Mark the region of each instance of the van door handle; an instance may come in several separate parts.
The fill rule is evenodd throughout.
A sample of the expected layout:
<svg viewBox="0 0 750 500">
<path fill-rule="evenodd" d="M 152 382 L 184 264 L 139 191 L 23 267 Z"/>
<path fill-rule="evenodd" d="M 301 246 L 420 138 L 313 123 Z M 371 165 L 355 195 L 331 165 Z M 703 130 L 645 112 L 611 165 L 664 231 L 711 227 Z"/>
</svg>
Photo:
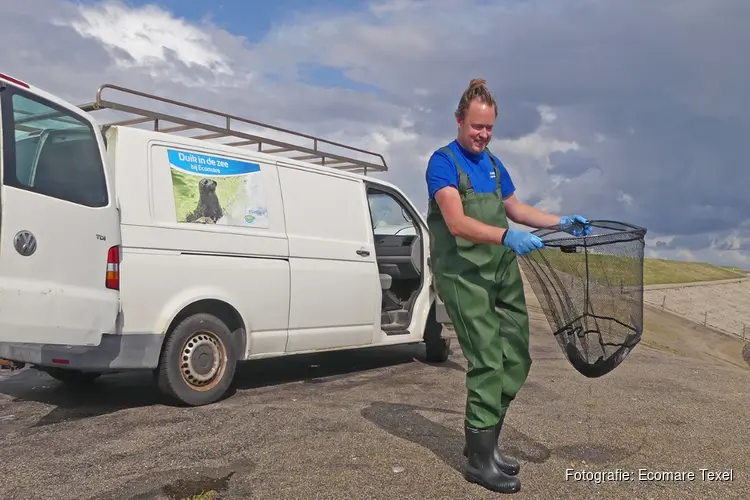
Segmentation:
<svg viewBox="0 0 750 500">
<path fill-rule="evenodd" d="M 370 255 L 370 253 L 368 250 L 364 249 L 360 249 L 355 252 L 359 255 L 365 257 Z"/>
</svg>

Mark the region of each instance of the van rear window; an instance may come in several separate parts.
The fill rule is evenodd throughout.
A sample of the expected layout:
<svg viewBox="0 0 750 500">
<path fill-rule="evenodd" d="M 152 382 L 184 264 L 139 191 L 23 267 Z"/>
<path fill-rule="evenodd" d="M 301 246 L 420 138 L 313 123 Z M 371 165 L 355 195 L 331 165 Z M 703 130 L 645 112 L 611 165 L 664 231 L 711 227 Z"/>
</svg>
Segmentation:
<svg viewBox="0 0 750 500">
<path fill-rule="evenodd" d="M 31 94 L 9 87 L 1 92 L 3 131 L 3 181 L 6 185 L 90 207 L 100 207 L 109 204 L 105 174 L 93 127 L 75 114 Z"/>
</svg>

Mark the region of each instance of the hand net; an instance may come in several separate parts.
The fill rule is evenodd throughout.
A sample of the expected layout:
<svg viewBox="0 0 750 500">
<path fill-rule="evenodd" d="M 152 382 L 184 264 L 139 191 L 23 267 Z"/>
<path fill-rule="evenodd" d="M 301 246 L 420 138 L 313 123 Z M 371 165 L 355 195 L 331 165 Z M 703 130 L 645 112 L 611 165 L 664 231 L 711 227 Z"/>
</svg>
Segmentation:
<svg viewBox="0 0 750 500">
<path fill-rule="evenodd" d="M 574 368 L 586 377 L 599 377 L 611 371 L 621 363 L 640 340 L 643 329 L 643 264 L 646 228 L 613 221 L 590 221 L 591 233 L 585 236 L 574 236 L 557 227 L 540 229 L 533 232 L 545 243 L 545 247 L 519 258 L 520 265 L 565 355 Z"/>
</svg>

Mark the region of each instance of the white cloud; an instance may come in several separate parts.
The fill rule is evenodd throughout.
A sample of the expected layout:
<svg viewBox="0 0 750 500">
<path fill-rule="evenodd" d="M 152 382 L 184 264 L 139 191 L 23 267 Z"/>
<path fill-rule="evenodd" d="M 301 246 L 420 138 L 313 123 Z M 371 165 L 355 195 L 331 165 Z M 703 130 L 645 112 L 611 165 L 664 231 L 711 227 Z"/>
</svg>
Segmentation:
<svg viewBox="0 0 750 500">
<path fill-rule="evenodd" d="M 633 202 L 633 196 L 629 194 L 622 191 L 619 191 L 617 195 L 617 200 L 627 205 L 628 206 L 632 206 Z"/>
<path fill-rule="evenodd" d="M 79 10 L 82 17 L 69 23 L 82 36 L 97 40 L 109 51 L 117 65 L 125 70 L 134 67 L 161 69 L 173 67 L 172 58 L 189 67 L 205 68 L 219 74 L 232 75 L 233 72 L 227 60 L 214 45 L 209 33 L 184 20 L 175 18 L 171 13 L 157 6 L 149 5 L 138 8 L 132 8 L 120 3 L 108 2 L 91 6 L 81 6 Z M 167 72 L 160 71 L 153 76 L 165 76 Z"/>
</svg>

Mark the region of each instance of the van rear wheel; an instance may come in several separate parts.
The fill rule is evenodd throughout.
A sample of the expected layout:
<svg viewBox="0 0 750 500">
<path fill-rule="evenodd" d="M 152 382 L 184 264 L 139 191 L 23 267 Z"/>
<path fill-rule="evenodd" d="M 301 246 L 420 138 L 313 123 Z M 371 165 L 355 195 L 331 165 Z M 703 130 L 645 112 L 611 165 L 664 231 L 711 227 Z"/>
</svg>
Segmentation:
<svg viewBox="0 0 750 500">
<path fill-rule="evenodd" d="M 215 402 L 224 396 L 233 381 L 237 362 L 237 356 L 234 349 L 230 330 L 223 321 L 212 315 L 204 313 L 198 313 L 190 316 L 178 324 L 168 336 L 163 349 L 157 374 L 157 384 L 162 392 L 190 406 L 199 406 Z"/>
</svg>

